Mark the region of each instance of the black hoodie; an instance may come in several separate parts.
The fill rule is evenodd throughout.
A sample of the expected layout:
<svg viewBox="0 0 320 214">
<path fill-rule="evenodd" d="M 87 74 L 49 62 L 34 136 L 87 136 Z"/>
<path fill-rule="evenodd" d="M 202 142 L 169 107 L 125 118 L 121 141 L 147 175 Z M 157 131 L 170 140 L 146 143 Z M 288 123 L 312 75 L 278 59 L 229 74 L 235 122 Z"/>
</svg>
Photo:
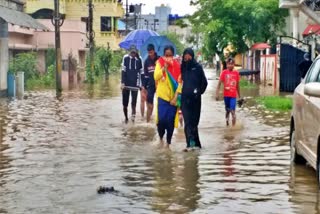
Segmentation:
<svg viewBox="0 0 320 214">
<path fill-rule="evenodd" d="M 143 67 L 142 60 L 139 56 L 135 57 L 130 56 L 130 54 L 123 56 L 122 66 L 121 81 L 122 84 L 126 85 L 124 86 L 135 87 L 141 87 L 141 82 L 140 84 L 141 79 L 140 76 L 142 72 L 143 74 Z"/>
<path fill-rule="evenodd" d="M 144 74 L 142 76 L 142 84 L 145 88 L 150 87 L 155 87 L 154 72 L 156 64 L 156 60 L 157 61 L 159 57 L 158 58 L 157 54 L 156 54 L 154 59 L 152 59 L 148 56 L 144 63 Z"/>
<path fill-rule="evenodd" d="M 184 60 L 184 55 L 189 54 L 192 56 L 192 60 L 187 62 L 183 61 L 181 65 L 182 79 L 183 83 L 182 92 L 182 96 L 190 98 L 197 98 L 201 96 L 205 91 L 207 87 L 208 83 L 204 72 L 202 67 L 194 58 L 194 51 L 190 48 L 186 48 L 183 54 L 182 60 Z"/>
</svg>

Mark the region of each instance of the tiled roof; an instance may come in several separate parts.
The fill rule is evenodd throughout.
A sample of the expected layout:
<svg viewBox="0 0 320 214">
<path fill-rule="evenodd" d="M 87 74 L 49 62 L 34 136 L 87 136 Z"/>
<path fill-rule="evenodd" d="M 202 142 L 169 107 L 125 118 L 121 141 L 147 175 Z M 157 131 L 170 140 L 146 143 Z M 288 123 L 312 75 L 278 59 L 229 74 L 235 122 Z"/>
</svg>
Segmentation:
<svg viewBox="0 0 320 214">
<path fill-rule="evenodd" d="M 28 14 L 18 11 L 14 10 L 4 7 L 0 6 L 0 18 L 1 18 L 7 22 L 13 24 L 25 27 L 42 30 L 47 30 L 47 28 L 43 25 L 38 22 L 30 16 Z"/>
</svg>

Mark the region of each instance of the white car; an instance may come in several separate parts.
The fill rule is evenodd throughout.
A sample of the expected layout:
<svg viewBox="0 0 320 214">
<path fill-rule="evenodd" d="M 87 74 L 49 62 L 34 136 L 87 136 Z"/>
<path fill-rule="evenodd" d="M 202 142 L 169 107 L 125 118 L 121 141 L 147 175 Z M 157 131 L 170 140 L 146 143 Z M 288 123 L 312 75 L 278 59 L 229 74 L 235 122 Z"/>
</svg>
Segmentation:
<svg viewBox="0 0 320 214">
<path fill-rule="evenodd" d="M 297 87 L 294 92 L 293 101 L 293 107 L 291 119 L 290 134 L 291 160 L 296 163 L 302 163 L 307 161 L 317 172 L 318 181 L 320 184 L 320 145 L 319 147 L 320 139 L 320 58 L 318 57 L 313 63 L 310 68 L 305 78 Z"/>
</svg>

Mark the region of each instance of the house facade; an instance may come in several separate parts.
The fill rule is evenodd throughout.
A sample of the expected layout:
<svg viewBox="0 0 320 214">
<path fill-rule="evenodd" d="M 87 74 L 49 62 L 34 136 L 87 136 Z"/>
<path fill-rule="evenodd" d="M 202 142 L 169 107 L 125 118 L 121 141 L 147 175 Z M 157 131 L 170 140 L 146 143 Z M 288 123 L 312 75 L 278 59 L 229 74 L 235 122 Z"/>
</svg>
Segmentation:
<svg viewBox="0 0 320 214">
<path fill-rule="evenodd" d="M 23 49 L 32 50 L 33 48 L 31 41 L 35 31 L 44 31 L 48 29 L 45 26 L 38 22 L 30 16 L 23 12 L 23 8 L 24 4 L 17 0 L 1 0 L 0 3 L 0 91 L 1 95 L 6 95 L 7 85 L 7 75 L 9 67 L 10 53 L 12 53 L 13 49 Z"/>
<path fill-rule="evenodd" d="M 292 34 L 294 38 L 298 39 L 302 36 L 300 34 L 304 31 L 304 27 L 306 27 L 301 24 L 301 20 L 304 24 L 304 20 L 307 20 L 308 24 L 320 24 L 320 18 L 319 13 L 320 9 L 320 5 L 319 1 L 315 0 L 279 0 L 279 7 L 289 9 L 290 13 L 289 22 L 292 26 L 290 27 Z"/>
<path fill-rule="evenodd" d="M 119 19 L 124 16 L 124 10 L 121 1 L 117 0 L 92 0 L 94 5 L 93 14 L 93 29 L 95 33 L 95 41 L 97 46 L 102 46 L 107 47 L 109 43 L 111 49 L 115 50 L 119 48 L 118 45 L 121 39 L 118 33 L 118 28 L 117 24 Z M 88 16 L 88 0 L 60 0 L 60 13 L 64 16 L 65 20 L 76 21 L 86 21 Z M 26 0 L 25 8 L 25 12 L 32 15 L 38 15 L 38 18 L 41 18 L 41 15 L 49 14 L 45 11 L 53 11 L 54 7 L 54 0 Z"/>
</svg>

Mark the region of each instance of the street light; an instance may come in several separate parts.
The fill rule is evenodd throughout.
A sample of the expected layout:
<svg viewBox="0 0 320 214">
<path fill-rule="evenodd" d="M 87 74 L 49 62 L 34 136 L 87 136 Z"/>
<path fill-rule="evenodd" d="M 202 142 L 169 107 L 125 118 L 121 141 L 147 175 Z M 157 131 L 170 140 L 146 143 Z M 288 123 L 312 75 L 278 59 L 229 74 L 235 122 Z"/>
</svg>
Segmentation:
<svg viewBox="0 0 320 214">
<path fill-rule="evenodd" d="M 154 26 L 153 30 L 156 31 L 156 24 L 158 23 L 159 23 L 159 19 L 154 19 Z M 159 24 L 158 24 L 158 25 L 159 25 Z"/>
<path fill-rule="evenodd" d="M 149 26 L 149 21 L 145 19 L 145 23 L 147 27 L 147 31 Z"/>
<path fill-rule="evenodd" d="M 135 21 L 133 25 L 136 30 L 138 27 L 137 23 L 137 19 L 141 19 L 141 16 L 142 6 L 146 5 L 142 3 L 141 3 L 133 5 L 132 3 L 130 6 L 128 0 L 126 0 L 125 9 L 125 14 L 126 30 L 126 34 L 128 34 L 129 28 L 129 20 L 130 14 L 133 14 L 133 20 L 131 18 L 130 21 Z M 138 14 L 140 18 L 137 17 Z"/>
</svg>

